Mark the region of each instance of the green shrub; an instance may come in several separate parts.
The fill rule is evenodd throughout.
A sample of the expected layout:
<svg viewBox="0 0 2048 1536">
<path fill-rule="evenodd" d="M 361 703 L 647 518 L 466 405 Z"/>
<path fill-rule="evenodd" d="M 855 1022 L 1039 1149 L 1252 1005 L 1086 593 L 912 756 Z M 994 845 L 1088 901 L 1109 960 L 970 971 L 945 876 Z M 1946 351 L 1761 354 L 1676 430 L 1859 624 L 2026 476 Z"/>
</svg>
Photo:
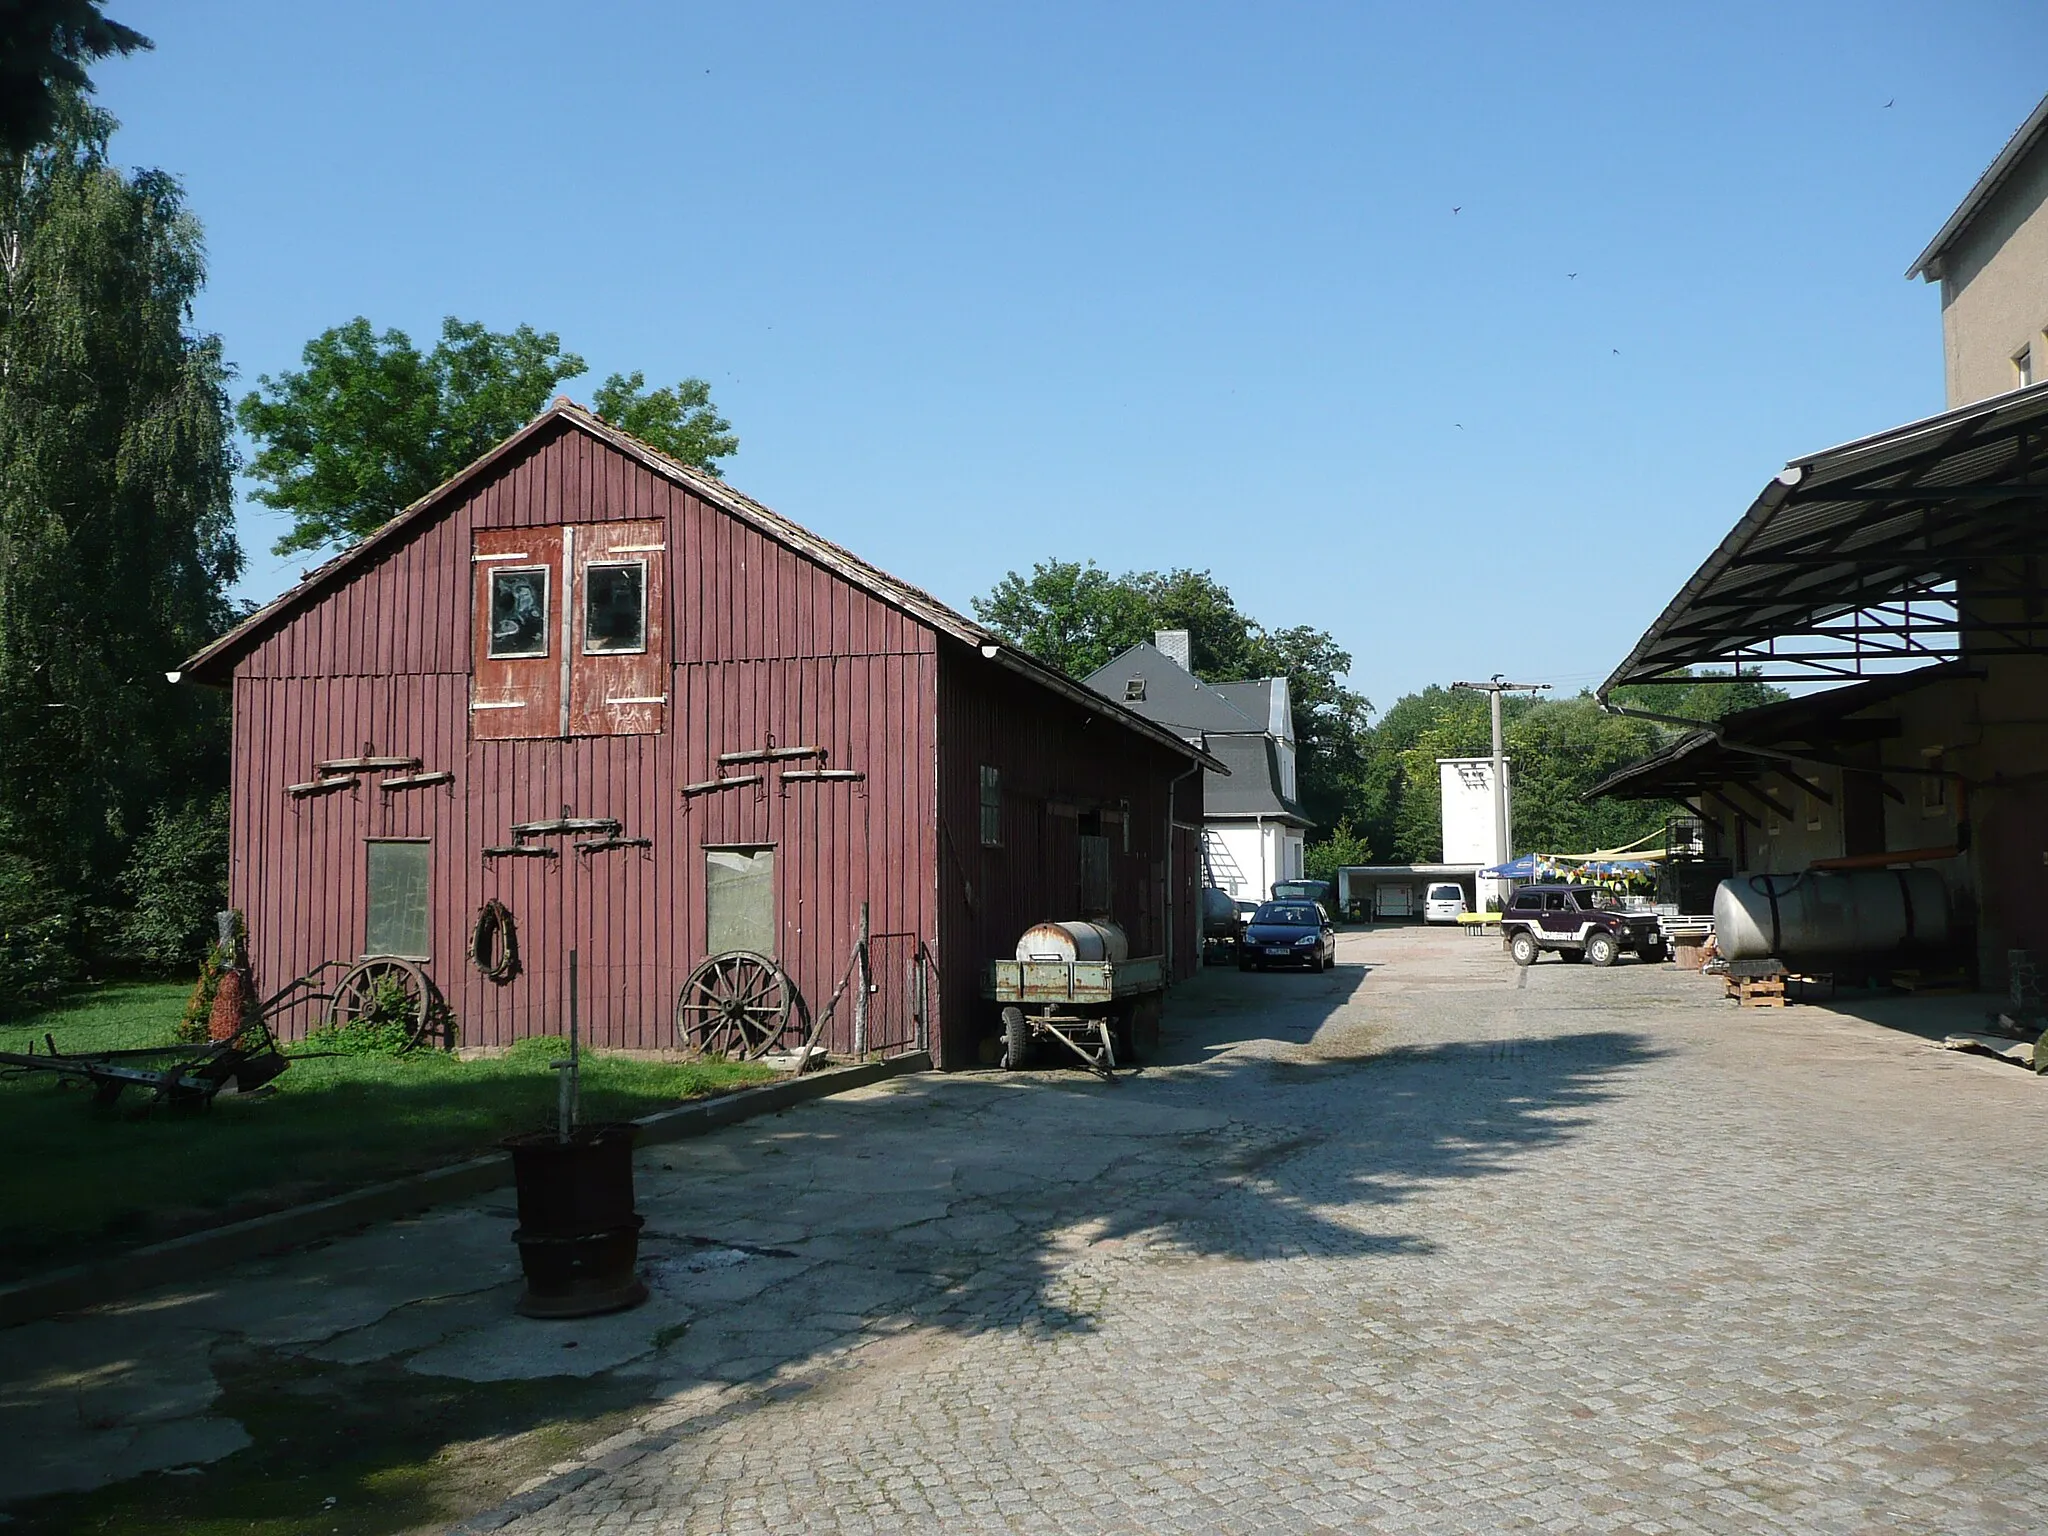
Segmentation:
<svg viewBox="0 0 2048 1536">
<path fill-rule="evenodd" d="M 50 1000 L 78 974 L 73 944 L 74 903 L 61 892 L 42 864 L 5 845 L 6 826 L 0 826 L 0 1014 L 37 1007 Z"/>
<path fill-rule="evenodd" d="M 403 984 L 396 977 L 384 976 L 373 984 L 368 1005 L 359 1017 L 346 1025 L 324 1025 L 310 1032 L 305 1040 L 309 1049 L 354 1056 L 399 1055 L 412 1048 L 415 1007 Z M 430 999 L 427 1041 L 452 1038 L 452 1015 L 438 995 Z"/>
<path fill-rule="evenodd" d="M 134 904 L 121 925 L 120 945 L 129 956 L 148 967 L 171 973 L 203 962 L 216 936 L 215 915 L 228 905 L 229 798 L 223 794 L 156 808 L 148 830 L 137 840 L 119 880 Z"/>
</svg>

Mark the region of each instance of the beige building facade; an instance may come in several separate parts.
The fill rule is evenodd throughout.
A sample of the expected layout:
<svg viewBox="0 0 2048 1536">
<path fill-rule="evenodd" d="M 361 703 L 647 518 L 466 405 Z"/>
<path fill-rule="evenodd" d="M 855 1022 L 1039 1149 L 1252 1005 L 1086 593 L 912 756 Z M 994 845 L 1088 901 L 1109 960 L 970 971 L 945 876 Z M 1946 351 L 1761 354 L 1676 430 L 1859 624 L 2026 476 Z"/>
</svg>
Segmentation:
<svg viewBox="0 0 2048 1536">
<path fill-rule="evenodd" d="M 1907 273 L 1940 284 L 1947 404 L 1953 408 L 2048 380 L 2048 98 L 2043 98 Z"/>
</svg>

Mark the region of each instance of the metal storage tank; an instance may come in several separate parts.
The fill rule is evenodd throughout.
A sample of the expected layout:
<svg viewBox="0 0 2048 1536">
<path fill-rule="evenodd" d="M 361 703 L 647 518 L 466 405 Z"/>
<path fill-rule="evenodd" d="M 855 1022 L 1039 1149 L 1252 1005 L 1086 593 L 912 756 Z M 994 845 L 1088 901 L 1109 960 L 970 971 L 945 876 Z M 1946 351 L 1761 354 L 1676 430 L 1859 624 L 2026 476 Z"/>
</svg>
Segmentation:
<svg viewBox="0 0 2048 1536">
<path fill-rule="evenodd" d="M 1721 882 L 1714 900 L 1715 932 L 1720 953 L 1729 960 L 1855 957 L 1900 950 L 1940 949 L 1950 941 L 1951 929 L 1946 888 L 1937 872 L 1921 869 L 1829 871 L 1741 876 Z"/>
</svg>

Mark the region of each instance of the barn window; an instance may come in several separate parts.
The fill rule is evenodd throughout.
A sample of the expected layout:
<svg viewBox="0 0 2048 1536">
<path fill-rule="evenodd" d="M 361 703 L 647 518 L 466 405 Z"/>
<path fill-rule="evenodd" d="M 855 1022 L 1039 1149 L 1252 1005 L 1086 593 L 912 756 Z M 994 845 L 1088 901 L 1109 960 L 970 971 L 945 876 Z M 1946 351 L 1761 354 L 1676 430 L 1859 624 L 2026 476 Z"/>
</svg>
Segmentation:
<svg viewBox="0 0 2048 1536">
<path fill-rule="evenodd" d="M 429 958 L 429 934 L 428 879 L 430 843 L 424 840 L 370 840 L 367 845 L 368 899 L 365 952 L 374 955 L 391 955 L 423 960 Z"/>
<path fill-rule="evenodd" d="M 774 851 L 773 847 L 706 849 L 705 854 L 706 884 L 707 952 L 712 955 L 741 951 L 773 958 L 777 949 L 774 897 Z"/>
<path fill-rule="evenodd" d="M 490 580 L 491 624 L 488 655 L 495 659 L 547 656 L 549 647 L 548 629 L 549 570 L 545 567 L 493 569 Z"/>
<path fill-rule="evenodd" d="M 1001 798 L 999 768 L 989 765 L 980 765 L 980 842 L 983 847 L 1001 846 Z"/>
<path fill-rule="evenodd" d="M 646 566 L 644 561 L 590 564 L 585 569 L 585 618 L 583 647 L 585 654 L 637 653 L 646 650 L 647 615 Z"/>
</svg>

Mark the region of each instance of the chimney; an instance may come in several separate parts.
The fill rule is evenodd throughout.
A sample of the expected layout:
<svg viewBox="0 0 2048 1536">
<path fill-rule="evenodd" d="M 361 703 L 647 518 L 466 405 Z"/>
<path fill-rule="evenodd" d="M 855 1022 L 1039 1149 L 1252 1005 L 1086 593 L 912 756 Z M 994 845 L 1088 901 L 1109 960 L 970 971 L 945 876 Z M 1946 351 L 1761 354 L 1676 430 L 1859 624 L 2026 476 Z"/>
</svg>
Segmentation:
<svg viewBox="0 0 2048 1536">
<path fill-rule="evenodd" d="M 1154 639 L 1155 647 L 1183 670 L 1191 673 L 1190 632 L 1185 629 L 1156 631 Z"/>
</svg>

